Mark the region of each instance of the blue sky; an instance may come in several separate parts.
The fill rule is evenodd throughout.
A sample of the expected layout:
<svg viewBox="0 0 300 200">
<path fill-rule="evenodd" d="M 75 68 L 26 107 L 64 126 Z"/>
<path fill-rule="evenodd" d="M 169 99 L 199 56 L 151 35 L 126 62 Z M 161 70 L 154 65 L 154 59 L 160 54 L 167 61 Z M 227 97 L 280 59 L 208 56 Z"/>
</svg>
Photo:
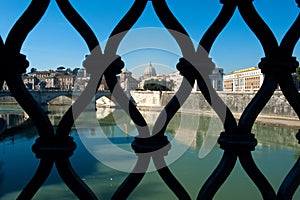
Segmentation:
<svg viewBox="0 0 300 200">
<path fill-rule="evenodd" d="M 79 35 L 63 16 L 57 6 L 54 0 L 52 0 L 50 5 L 45 15 L 40 22 L 28 36 L 22 48 L 22 53 L 26 54 L 27 57 L 30 62 L 30 68 L 34 67 L 40 70 L 55 69 L 60 66 L 64 66 L 67 68 L 81 67 L 85 56 L 89 52 L 85 43 Z M 234 16 L 218 38 L 213 47 L 210 55 L 217 66 L 224 68 L 225 73 L 239 69 L 257 65 L 263 55 L 262 48 L 254 35 L 243 21 L 238 11 L 236 11 Z M 180 52 L 172 40 L 172 37 L 166 33 L 163 37 L 155 31 L 148 34 L 144 32 L 141 36 L 137 38 L 138 34 L 130 33 L 124 40 L 120 47 L 120 53 L 124 60 L 128 69 L 132 70 L 151 61 L 156 68 L 162 65 L 168 66 L 170 69 L 175 71 L 175 66 L 180 56 Z M 76 0 L 70 1 L 77 10 L 88 23 L 96 34 L 100 41 L 105 41 L 118 22 L 124 15 L 134 2 L 133 0 Z M 199 41 L 203 34 L 218 14 L 222 6 L 218 0 L 167 0 L 167 4 L 195 42 Z M 254 4 L 258 11 L 274 32 L 276 38 L 280 41 L 285 33 L 296 18 L 299 12 L 299 9 L 294 0 L 255 0 Z M 0 0 L 1 4 L 0 10 L 1 16 L 0 20 L 1 26 L 0 31 L 1 37 L 5 40 L 9 31 L 13 25 L 32 0 Z M 163 32 L 163 27 L 155 13 L 150 1 L 145 11 L 134 27 L 136 30 L 147 30 L 148 27 L 154 27 Z M 156 44 L 148 48 L 142 50 L 144 43 L 154 42 Z M 158 49 L 165 45 L 170 45 L 174 49 L 169 52 L 170 49 Z M 300 55 L 299 43 L 294 53 L 295 57 Z M 136 50 L 136 43 L 140 44 L 139 50 Z M 129 50 L 121 52 L 125 47 Z M 158 44 L 163 44 L 158 48 Z"/>
</svg>

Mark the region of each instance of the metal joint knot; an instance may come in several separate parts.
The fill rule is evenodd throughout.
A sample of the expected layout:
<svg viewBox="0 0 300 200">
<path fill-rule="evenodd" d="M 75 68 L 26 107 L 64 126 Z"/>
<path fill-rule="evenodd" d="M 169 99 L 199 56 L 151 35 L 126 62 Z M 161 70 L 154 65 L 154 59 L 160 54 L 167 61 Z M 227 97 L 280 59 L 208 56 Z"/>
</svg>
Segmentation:
<svg viewBox="0 0 300 200">
<path fill-rule="evenodd" d="M 247 134 L 229 134 L 225 132 L 222 132 L 219 137 L 218 142 L 220 144 L 220 148 L 224 150 L 227 150 L 235 153 L 238 154 L 241 152 L 252 151 L 254 150 L 256 145 L 257 145 L 257 140 L 255 139 L 255 135 L 251 133 Z"/>
<path fill-rule="evenodd" d="M 104 55 L 99 51 L 94 50 L 90 55 L 86 56 L 86 58 L 83 62 L 83 65 L 86 69 L 88 73 L 93 74 L 97 74 L 101 75 L 105 72 L 106 73 L 112 73 L 116 75 L 120 73 L 121 73 L 122 69 L 124 66 L 124 62 L 122 61 L 120 56 L 116 55 Z"/>
<path fill-rule="evenodd" d="M 131 145 L 133 150 L 136 152 L 134 153 L 152 153 L 156 151 L 160 151 L 163 150 L 164 155 L 167 155 L 167 152 L 170 150 L 171 146 L 170 142 L 168 141 L 167 136 L 159 137 L 152 137 L 154 136 L 146 138 L 141 138 L 135 137 L 135 139 L 132 143 Z M 160 153 L 161 155 L 161 152 Z"/>
<path fill-rule="evenodd" d="M 1 65 L 6 66 L 7 66 L 5 75 L 7 76 L 14 75 L 20 75 L 27 72 L 26 71 L 26 70 L 29 66 L 29 61 L 27 60 L 25 55 L 18 53 L 13 54 L 11 53 L 2 53 L 0 57 L 1 63 Z"/>
<path fill-rule="evenodd" d="M 125 65 L 120 56 L 116 56 L 116 57 L 111 63 L 105 71 L 105 74 L 112 74 L 116 75 L 121 73 L 123 68 L 124 68 Z"/>
<path fill-rule="evenodd" d="M 291 57 L 287 59 L 281 60 L 276 60 L 271 58 L 265 57 L 263 58 L 262 58 L 260 63 L 258 65 L 262 72 L 262 73 L 267 74 L 279 75 L 286 74 L 290 74 L 295 72 L 297 67 L 299 66 L 299 62 L 296 59 L 296 57 Z"/>
<path fill-rule="evenodd" d="M 195 78 L 199 75 L 203 76 L 201 77 L 207 76 L 211 73 L 215 66 L 211 59 L 211 58 L 193 60 L 184 58 L 180 58 L 179 61 L 179 62 L 176 66 L 176 67 L 180 73 L 180 74 L 186 78 L 192 78 L 197 79 Z"/>
<path fill-rule="evenodd" d="M 76 143 L 74 142 L 72 137 L 68 136 L 67 138 L 62 138 L 64 139 L 54 137 L 52 138 L 38 138 L 35 143 L 32 147 L 32 151 L 35 153 L 37 158 L 46 158 L 51 159 L 68 158 L 73 155 L 73 153 L 76 148 Z"/>
</svg>

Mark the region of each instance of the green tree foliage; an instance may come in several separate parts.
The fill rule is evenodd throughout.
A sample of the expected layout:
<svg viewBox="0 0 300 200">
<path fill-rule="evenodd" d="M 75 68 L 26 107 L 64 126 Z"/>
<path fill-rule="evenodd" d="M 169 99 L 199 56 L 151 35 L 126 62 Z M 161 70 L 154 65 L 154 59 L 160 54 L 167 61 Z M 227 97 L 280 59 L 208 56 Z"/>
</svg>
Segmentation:
<svg viewBox="0 0 300 200">
<path fill-rule="evenodd" d="M 151 80 L 146 80 L 144 84 L 144 88 L 145 90 L 160 91 L 169 91 L 173 90 L 174 85 L 173 81 L 160 80 L 154 79 L 149 79 Z"/>
<path fill-rule="evenodd" d="M 71 68 L 67 68 L 66 71 L 67 74 L 72 74 L 73 70 Z"/>
<path fill-rule="evenodd" d="M 59 67 L 58 67 L 56 71 L 57 71 L 61 72 L 65 70 L 65 67 L 61 66 Z"/>
<path fill-rule="evenodd" d="M 33 73 L 37 71 L 37 69 L 35 68 L 31 68 L 30 72 Z"/>
<path fill-rule="evenodd" d="M 77 75 L 79 70 L 81 69 L 79 68 L 75 68 L 72 72 L 72 74 L 76 76 Z"/>
<path fill-rule="evenodd" d="M 296 70 L 297 78 L 299 81 L 300 79 L 300 68 L 299 66 Z"/>
</svg>

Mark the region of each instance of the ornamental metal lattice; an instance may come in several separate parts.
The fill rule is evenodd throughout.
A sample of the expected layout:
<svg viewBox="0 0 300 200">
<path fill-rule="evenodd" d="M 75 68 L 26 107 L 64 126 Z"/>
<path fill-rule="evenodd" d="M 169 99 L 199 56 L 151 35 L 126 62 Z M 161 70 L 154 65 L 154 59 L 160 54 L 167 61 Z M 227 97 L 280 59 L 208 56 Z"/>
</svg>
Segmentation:
<svg viewBox="0 0 300 200">
<path fill-rule="evenodd" d="M 190 37 L 184 28 L 176 19 L 164 0 L 152 0 L 151 2 L 156 13 L 162 23 L 179 45 L 182 55 L 177 67 L 184 79 L 175 95 L 160 114 L 151 132 L 148 125 L 132 100 L 124 93 L 119 85 L 116 77 L 124 66 L 120 56 L 116 55 L 119 46 L 122 40 L 141 15 L 149 0 L 136 0 L 128 12 L 113 30 L 107 42 L 104 50 L 101 49 L 99 42 L 92 30 L 67 0 L 55 0 L 60 10 L 85 41 L 91 53 L 82 64 L 91 75 L 90 81 L 81 95 L 67 111 L 60 121 L 55 130 L 47 115 L 30 94 L 23 83 L 21 76 L 29 65 L 25 55 L 20 54 L 21 47 L 30 31 L 34 28 L 47 10 L 50 0 L 32 0 L 30 5 L 10 31 L 6 40 L 0 42 L 1 60 L 1 67 L 5 69 L 5 74 L 0 75 L 1 85 L 6 82 L 12 94 L 20 105 L 35 123 L 39 136 L 32 148 L 40 162 L 35 174 L 19 195 L 17 199 L 31 199 L 44 183 L 55 165 L 63 181 L 79 199 L 97 199 L 96 195 L 79 177 L 73 169 L 69 159 L 77 145 L 69 135 L 71 129 L 77 118 L 92 99 L 103 77 L 104 77 L 113 96 L 134 122 L 139 134 L 132 143 L 132 147 L 138 158 L 136 165 L 132 171 L 115 192 L 111 199 L 126 199 L 142 180 L 151 159 L 163 180 L 179 199 L 192 199 L 165 163 L 165 157 L 172 146 L 165 135 L 165 131 L 170 121 L 190 94 L 196 79 L 199 88 L 206 99 L 223 123 L 225 131 L 220 134 L 218 142 L 224 151 L 223 155 L 218 165 L 203 186 L 199 186 L 198 199 L 212 199 L 218 190 L 230 174 L 238 159 L 245 171 L 255 184 L 264 199 L 292 199 L 293 195 L 300 184 L 300 160 L 297 161 L 283 181 L 277 193 L 255 164 L 251 153 L 255 148 L 257 141 L 251 130 L 257 117 L 273 94 L 278 85 L 296 113 L 300 118 L 300 98 L 291 76 L 298 66 L 297 60 L 292 55 L 300 34 L 300 17 L 299 15 L 279 44 L 275 38 L 274 34 L 256 11 L 251 0 L 221 0 L 223 6 L 218 16 L 203 36 L 196 50 Z M 217 37 L 231 19 L 236 8 L 246 23 L 259 40 L 266 56 L 260 60 L 259 66 L 265 76 L 263 85 L 244 111 L 238 123 L 229 109 L 214 90 L 209 80 L 209 74 L 214 68 L 208 55 Z M 300 141 L 300 131 L 295 135 Z"/>
</svg>

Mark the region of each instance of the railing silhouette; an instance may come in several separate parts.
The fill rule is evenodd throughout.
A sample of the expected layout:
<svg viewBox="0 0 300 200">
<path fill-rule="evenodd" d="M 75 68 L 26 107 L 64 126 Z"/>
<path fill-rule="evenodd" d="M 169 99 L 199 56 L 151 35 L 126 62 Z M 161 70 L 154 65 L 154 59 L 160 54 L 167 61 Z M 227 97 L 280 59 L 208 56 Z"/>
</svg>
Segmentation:
<svg viewBox="0 0 300 200">
<path fill-rule="evenodd" d="M 43 16 L 51 0 L 32 0 L 30 5 L 10 31 L 6 41 L 0 40 L 1 62 L 2 71 L 6 73 L 0 75 L 0 83 L 6 82 L 12 94 L 21 106 L 35 123 L 39 136 L 32 148 L 33 151 L 40 160 L 39 166 L 35 174 L 19 195 L 17 199 L 31 199 L 44 183 L 55 164 L 60 176 L 73 193 L 80 199 L 97 199 L 96 195 L 79 177 L 73 169 L 69 159 L 76 147 L 75 143 L 69 133 L 76 119 L 89 103 L 97 90 L 103 76 L 106 80 L 109 88 L 114 97 L 134 122 L 139 134 L 132 143 L 132 147 L 138 158 L 136 165 L 133 170 L 115 192 L 111 199 L 126 199 L 142 180 L 152 158 L 157 171 L 167 185 L 179 199 L 191 199 L 188 193 L 172 173 L 165 162 L 164 158 L 171 146 L 167 138 L 164 134 L 169 122 L 189 95 L 196 80 L 200 89 L 208 102 L 215 111 L 223 123 L 225 131 L 221 133 L 218 142 L 224 151 L 223 156 L 218 165 L 203 186 L 199 186 L 199 193 L 197 199 L 212 199 L 218 190 L 230 174 L 238 159 L 245 171 L 260 191 L 263 199 L 292 199 L 293 195 L 300 184 L 300 158 L 295 164 L 276 192 L 255 163 L 251 153 L 255 148 L 257 141 L 251 130 L 255 120 L 274 92 L 278 85 L 296 113 L 300 118 L 300 98 L 291 76 L 298 66 L 297 60 L 292 55 L 300 34 L 300 15 L 295 21 L 279 44 L 270 28 L 261 18 L 250 0 L 221 0 L 223 6 L 218 16 L 201 39 L 196 50 L 188 34 L 172 13 L 164 0 L 152 0 L 151 2 L 157 15 L 162 23 L 179 45 L 182 53 L 182 57 L 176 67 L 185 78 L 176 94 L 165 107 L 154 125 L 151 133 L 146 122 L 132 101 L 122 90 L 118 84 L 116 75 L 120 73 L 125 64 L 116 53 L 121 41 L 139 18 L 146 7 L 148 0 L 136 0 L 128 12 L 111 33 L 104 50 L 102 50 L 94 33 L 89 26 L 81 17 L 67 0 L 55 0 L 64 15 L 85 41 L 91 53 L 82 64 L 91 75 L 91 79 L 82 94 L 68 110 L 62 118 L 55 131 L 48 117 L 27 90 L 22 81 L 21 76 L 29 65 L 25 55 L 20 54 L 20 50 L 27 36 Z M 231 19 L 236 8 L 246 23 L 257 37 L 263 48 L 265 56 L 258 65 L 265 75 L 263 85 L 244 111 L 238 123 L 236 121 L 230 110 L 213 89 L 210 83 L 208 75 L 214 67 L 208 55 L 215 40 Z M 300 142 L 300 130 L 295 136 Z M 296 0 L 299 7 L 300 2 Z"/>
</svg>

